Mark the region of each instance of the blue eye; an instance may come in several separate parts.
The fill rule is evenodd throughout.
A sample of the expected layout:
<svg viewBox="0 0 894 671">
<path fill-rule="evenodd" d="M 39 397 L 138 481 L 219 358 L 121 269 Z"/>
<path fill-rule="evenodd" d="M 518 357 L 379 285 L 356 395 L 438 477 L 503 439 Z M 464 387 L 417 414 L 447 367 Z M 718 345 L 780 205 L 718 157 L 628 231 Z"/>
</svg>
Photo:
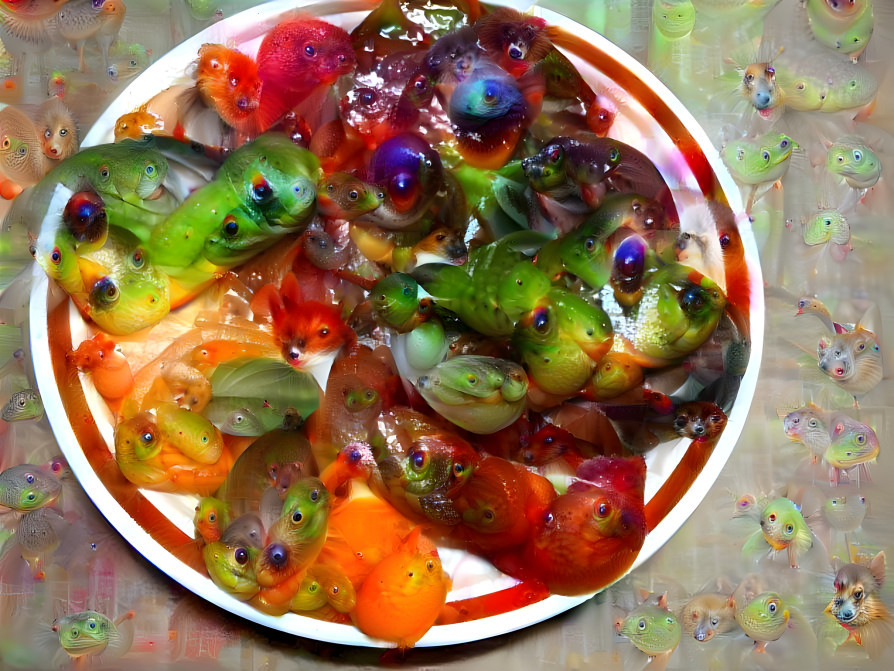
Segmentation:
<svg viewBox="0 0 894 671">
<path fill-rule="evenodd" d="M 145 169 L 145 174 L 149 176 L 153 176 L 155 173 L 155 167 L 152 165 L 147 165 Z"/>
<path fill-rule="evenodd" d="M 304 48 L 305 54 L 310 57 L 311 57 L 315 56 L 316 52 L 314 48 L 311 44 L 307 44 Z"/>
<path fill-rule="evenodd" d="M 861 161 L 863 157 L 862 153 L 858 150 L 854 150 L 853 153 L 853 157 L 855 161 Z"/>
<path fill-rule="evenodd" d="M 232 217 L 228 217 L 224 223 L 223 230 L 225 235 L 230 236 L 235 236 L 239 231 L 239 227 L 237 222 Z"/>
</svg>

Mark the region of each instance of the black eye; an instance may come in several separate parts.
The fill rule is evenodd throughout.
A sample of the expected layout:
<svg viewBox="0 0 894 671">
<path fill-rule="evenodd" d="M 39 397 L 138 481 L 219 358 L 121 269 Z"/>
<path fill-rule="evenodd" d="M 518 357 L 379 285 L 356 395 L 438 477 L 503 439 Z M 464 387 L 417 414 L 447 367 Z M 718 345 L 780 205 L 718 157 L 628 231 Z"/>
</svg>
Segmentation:
<svg viewBox="0 0 894 671">
<path fill-rule="evenodd" d="M 297 510 L 292 514 L 291 518 L 293 522 L 298 523 L 303 519 L 303 515 L 301 511 Z"/>
<path fill-rule="evenodd" d="M 719 242 L 722 249 L 726 248 L 731 244 L 731 239 L 728 234 L 724 234 L 719 237 Z"/>
<path fill-rule="evenodd" d="M 453 469 L 454 475 L 458 477 L 463 475 L 464 471 L 465 470 L 463 465 L 458 463 L 454 464 Z"/>
<path fill-rule="evenodd" d="M 857 600 L 859 600 L 863 598 L 864 594 L 862 589 L 859 589 L 855 591 L 853 597 Z"/>
<path fill-rule="evenodd" d="M 54 247 L 50 255 L 50 257 L 53 263 L 56 264 L 60 263 L 62 258 L 61 253 L 58 247 Z"/>
<path fill-rule="evenodd" d="M 140 435 L 140 439 L 142 443 L 148 444 L 154 442 L 154 434 L 150 431 L 145 431 Z"/>
<path fill-rule="evenodd" d="M 208 516 L 208 521 L 213 522 L 215 522 L 217 518 L 216 519 L 216 515 L 214 512 L 210 512 Z"/>
<path fill-rule="evenodd" d="M 770 602 L 768 606 L 768 609 L 770 613 L 775 613 L 777 609 L 777 606 L 775 602 Z"/>
<path fill-rule="evenodd" d="M 248 561 L 249 557 L 248 551 L 242 547 L 237 547 L 234 552 L 234 559 L 238 564 L 243 565 Z"/>
<path fill-rule="evenodd" d="M 644 618 L 639 620 L 638 624 L 638 628 L 642 631 L 646 629 L 646 621 Z"/>
<path fill-rule="evenodd" d="M 231 237 L 237 235 L 239 231 L 239 226 L 235 219 L 231 216 L 229 216 L 224 220 L 223 229 L 224 234 Z"/>
<path fill-rule="evenodd" d="M 310 499 L 312 502 L 316 502 L 319 498 L 319 490 L 315 489 L 311 491 L 310 495 Z"/>
</svg>

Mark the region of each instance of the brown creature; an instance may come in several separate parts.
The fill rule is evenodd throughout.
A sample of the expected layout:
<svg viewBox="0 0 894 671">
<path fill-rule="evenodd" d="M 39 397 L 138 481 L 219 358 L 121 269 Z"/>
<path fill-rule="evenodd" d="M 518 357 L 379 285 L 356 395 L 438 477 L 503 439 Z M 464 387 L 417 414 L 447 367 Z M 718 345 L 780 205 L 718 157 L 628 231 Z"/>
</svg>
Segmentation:
<svg viewBox="0 0 894 671">
<path fill-rule="evenodd" d="M 838 568 L 834 581 L 835 596 L 825 609 L 849 632 L 848 640 L 852 640 L 865 647 L 870 658 L 876 658 L 885 650 L 894 635 L 894 621 L 879 594 L 885 579 L 885 552 L 880 552 L 867 562 L 843 564 Z"/>
<path fill-rule="evenodd" d="M 78 151 L 78 144 L 77 127 L 70 111 L 58 97 L 50 97 L 40 105 L 35 122 L 35 126 L 41 137 L 41 147 L 45 156 L 56 161 L 60 161 L 70 156 Z"/>
<path fill-rule="evenodd" d="M 680 620 L 684 632 L 692 635 L 696 641 L 703 642 L 711 640 L 716 634 L 728 632 L 736 627 L 735 612 L 735 603 L 730 600 L 729 594 L 713 593 L 702 593 L 694 596 L 683 608 Z"/>
<path fill-rule="evenodd" d="M 712 402 L 702 401 L 695 401 L 682 404 L 676 408 L 674 419 L 674 429 L 678 435 L 702 442 L 717 439 L 726 425 L 727 417 L 721 408 Z"/>
</svg>

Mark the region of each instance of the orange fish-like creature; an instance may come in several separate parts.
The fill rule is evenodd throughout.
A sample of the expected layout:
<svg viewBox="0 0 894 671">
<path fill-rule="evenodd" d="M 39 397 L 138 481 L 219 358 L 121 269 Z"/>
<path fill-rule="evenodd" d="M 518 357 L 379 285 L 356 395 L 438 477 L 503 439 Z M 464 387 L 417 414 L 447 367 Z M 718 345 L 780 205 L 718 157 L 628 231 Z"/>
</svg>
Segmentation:
<svg viewBox="0 0 894 671">
<path fill-rule="evenodd" d="M 66 359 L 80 370 L 90 375 L 97 391 L 106 401 L 113 402 L 121 401 L 133 389 L 134 379 L 130 366 L 126 358 L 116 347 L 116 343 L 101 330 L 91 339 L 83 341 L 76 349 L 66 355 Z"/>
<path fill-rule="evenodd" d="M 401 549 L 381 561 L 366 578 L 358 591 L 352 618 L 356 626 L 367 635 L 397 644 L 402 649 L 412 647 L 434 624 L 444 606 L 451 583 L 449 576 L 444 572 L 436 548 L 420 536 L 421 528 L 416 526 L 405 540 Z"/>
<path fill-rule="evenodd" d="M 205 105 L 215 110 L 224 122 L 241 133 L 254 135 L 258 132 L 256 116 L 260 103 L 262 84 L 258 74 L 258 67 L 254 60 L 237 50 L 216 44 L 203 44 L 198 53 L 198 61 L 195 74 L 197 91 Z"/>
<path fill-rule="evenodd" d="M 542 580 L 553 593 L 569 595 L 585 594 L 603 588 L 621 577 L 632 565 L 645 540 L 646 524 L 643 499 L 644 479 L 633 478 L 616 488 L 612 485 L 604 487 L 582 481 L 565 493 L 556 497 L 549 505 L 528 507 L 527 513 L 533 532 L 523 550 L 504 554 L 493 558 L 496 567 L 514 577 Z"/>
</svg>

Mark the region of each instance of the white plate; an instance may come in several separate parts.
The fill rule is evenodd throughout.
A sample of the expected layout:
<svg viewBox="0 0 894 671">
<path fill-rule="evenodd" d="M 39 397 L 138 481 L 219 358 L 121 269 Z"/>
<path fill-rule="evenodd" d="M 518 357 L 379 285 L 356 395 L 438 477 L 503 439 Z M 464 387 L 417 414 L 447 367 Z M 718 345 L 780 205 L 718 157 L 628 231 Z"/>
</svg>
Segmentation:
<svg viewBox="0 0 894 671">
<path fill-rule="evenodd" d="M 713 484 L 739 438 L 754 392 L 762 353 L 763 323 L 763 291 L 756 245 L 736 187 L 703 130 L 678 99 L 640 63 L 601 36 L 552 11 L 536 8 L 533 13 L 568 32 L 568 55 L 594 89 L 625 90 L 623 104 L 609 135 L 639 148 L 652 159 L 675 194 L 682 220 L 693 194 L 727 201 L 736 213 L 745 249 L 751 289 L 750 320 L 750 360 L 724 431 L 708 461 L 679 502 L 648 536 L 632 569 L 643 563 L 679 529 Z M 30 340 L 39 387 L 53 431 L 73 471 L 99 510 L 133 547 L 165 573 L 191 591 L 226 610 L 267 627 L 326 642 L 364 646 L 386 646 L 348 625 L 330 623 L 295 614 L 269 616 L 219 590 L 204 573 L 195 570 L 172 554 L 169 542 L 159 541 L 157 514 L 176 537 L 191 536 L 196 497 L 143 491 L 145 505 L 135 518 L 105 485 L 98 472 L 100 462 L 87 456 L 112 447 L 112 416 L 89 382 L 74 382 L 65 369 L 64 351 L 92 334 L 75 308 L 67 301 L 54 313 L 61 294 L 36 264 L 29 318 Z M 350 30 L 371 8 L 370 2 L 330 2 L 323 5 L 287 0 L 268 3 L 217 23 L 171 50 L 137 78 L 101 116 L 84 140 L 84 147 L 112 141 L 115 121 L 172 84 L 188 82 L 185 66 L 194 60 L 200 45 L 210 42 L 233 45 L 252 55 L 266 31 L 298 6 Z M 556 595 L 513 611 L 475 621 L 433 627 L 416 645 L 437 646 L 469 642 L 518 630 L 561 613 L 593 596 L 566 597 Z M 486 562 L 461 551 L 443 550 L 443 561 L 457 588 L 447 598 L 452 601 L 503 588 L 516 582 L 498 573 Z M 659 490 L 686 451 L 690 441 L 684 439 L 652 449 L 647 458 L 646 502 Z M 690 161 L 684 160 L 678 148 L 688 150 Z M 583 59 L 600 64 L 598 70 Z"/>
</svg>

